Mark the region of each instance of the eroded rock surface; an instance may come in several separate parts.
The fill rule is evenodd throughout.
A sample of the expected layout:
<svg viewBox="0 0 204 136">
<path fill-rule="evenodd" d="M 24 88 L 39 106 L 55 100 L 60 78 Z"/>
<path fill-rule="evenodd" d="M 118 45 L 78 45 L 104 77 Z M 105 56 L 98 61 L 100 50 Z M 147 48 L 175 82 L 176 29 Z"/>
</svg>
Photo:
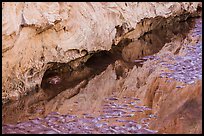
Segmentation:
<svg viewBox="0 0 204 136">
<path fill-rule="evenodd" d="M 11 3 L 4 2 L 2 5 L 2 12 L 3 16 L 2 25 L 2 37 L 3 41 L 2 50 L 3 51 L 2 58 L 3 72 L 2 85 L 3 95 L 2 93 L 3 103 L 8 101 L 7 99 L 17 100 L 28 92 L 35 90 L 34 87 L 40 85 L 43 75 L 48 66 L 48 62 L 57 62 L 66 63 L 77 58 L 84 56 L 88 52 L 100 50 L 109 50 L 114 42 L 116 44 L 124 38 L 136 39 L 146 32 L 151 30 L 160 24 L 165 18 L 169 17 L 174 18 L 174 17 L 185 13 L 189 13 L 193 16 L 195 15 L 197 8 L 201 6 L 201 3 L 195 2 L 189 2 L 177 3 L 173 2 L 161 3 L 154 2 L 148 3 L 124 3 L 95 3 L 89 2 L 85 3 L 53 2 L 44 2 L 40 3 L 36 2 L 32 3 L 27 2 Z M 155 18 L 159 17 L 153 22 L 150 20 L 142 24 L 143 19 Z"/>
<path fill-rule="evenodd" d="M 75 86 L 70 88 L 58 88 L 64 91 L 55 92 L 54 94 L 45 93 L 47 89 L 52 89 L 57 90 L 51 86 L 40 86 L 40 82 L 46 74 L 43 73 L 51 66 L 46 62 L 51 62 L 50 57 L 46 56 L 42 57 L 44 67 L 39 67 L 40 72 L 33 68 L 29 70 L 30 76 L 27 83 L 31 82 L 35 79 L 35 85 L 32 92 L 25 97 L 20 98 L 18 93 L 3 93 L 3 98 L 19 99 L 19 101 L 14 101 L 3 106 L 3 123 L 7 124 L 3 126 L 3 133 L 202 133 L 202 95 L 201 89 L 202 87 L 202 69 L 201 71 L 202 63 L 202 26 L 202 19 L 200 18 L 195 21 L 189 20 L 185 21 L 189 16 L 193 16 L 198 14 L 193 12 L 200 3 L 157 3 L 164 8 L 158 7 L 164 13 L 154 10 L 149 10 L 154 3 L 150 3 L 149 8 L 147 3 L 135 3 L 132 6 L 130 3 L 123 4 L 133 7 L 125 9 L 120 13 L 125 15 L 130 9 L 134 9 L 135 4 L 138 10 L 141 5 L 146 4 L 148 11 L 145 16 L 153 15 L 152 11 L 156 14 L 171 18 L 167 19 L 160 17 L 155 19 L 147 20 L 136 25 L 135 30 L 128 31 L 129 25 L 124 24 L 115 28 L 118 29 L 114 38 L 114 44 L 111 48 L 106 42 L 103 46 L 96 46 L 90 51 L 105 49 L 110 51 L 108 52 L 91 55 L 96 52 L 91 52 L 83 46 L 76 50 L 72 50 L 75 57 L 77 50 L 83 49 L 83 55 L 90 55 L 86 59 L 80 59 L 80 55 L 73 58 L 62 59 L 58 53 L 59 58 L 54 58 L 62 63 L 77 58 L 81 61 L 72 61 L 69 63 L 64 63 L 68 67 L 61 67 L 62 72 L 74 79 L 78 79 Z M 52 20 L 49 15 L 45 14 L 43 15 L 49 19 L 34 26 L 31 21 L 27 21 L 26 28 L 34 27 L 38 36 L 53 31 Z M 61 83 L 62 79 L 72 83 L 72 80 L 63 75 L 51 75 L 52 78 L 45 78 L 44 82 L 53 85 Z M 175 28 L 176 24 L 168 28 L 172 31 L 165 31 L 165 29 L 157 29 L 141 36 L 145 32 L 149 31 L 154 28 L 164 26 L 173 20 L 170 16 L 179 22 L 184 20 L 184 24 Z M 52 7 L 61 6 L 68 3 L 45 4 L 43 5 L 36 6 L 57 15 L 58 10 L 52 11 Z M 3 53 L 3 59 L 6 65 L 5 56 L 14 50 L 14 46 Z M 70 3 L 70 15 L 74 14 L 71 9 L 81 6 L 75 3 Z M 120 4 L 116 3 L 112 4 L 104 3 L 99 3 L 106 7 Z M 177 18 L 173 16 L 179 14 L 183 14 L 182 9 L 187 9 L 184 15 Z M 93 3 L 87 3 L 77 13 L 88 5 L 93 5 L 92 9 L 96 8 Z M 20 87 L 25 89 L 25 82 L 21 81 Z M 56 20 L 60 20 L 60 14 L 53 17 Z M 51 24 L 49 27 L 42 27 L 44 23 Z M 36 20 L 41 20 L 37 13 Z M 8 63 L 7 71 L 12 66 Z M 149 27 L 150 25 L 153 21 L 153 28 Z M 11 80 L 18 85 L 17 80 Z M 106 100 L 113 101 L 106 104 Z M 126 17 L 136 13 L 132 12 Z M 55 71 L 52 66 L 51 73 Z M 165 10 L 168 5 L 170 10 Z M 24 3 L 20 3 L 19 9 Z M 15 122 L 23 122 L 16 125 Z M 7 123 L 12 123 L 15 125 L 8 125 Z M 53 58 L 54 64 L 61 64 L 55 62 Z M 60 112 L 54 114 L 49 112 Z M 146 27 L 136 27 L 141 25 Z M 161 34 L 166 38 L 161 38 Z M 102 62 L 99 66 L 97 62 Z M 17 68 L 17 73 L 21 71 Z M 31 130 L 25 129 L 30 127 Z M 18 30 L 18 26 L 14 29 Z M 35 65 L 31 61 L 30 64 Z M 35 119 L 30 121 L 27 119 Z M 61 71 L 58 68 L 57 72 Z M 32 73 L 36 78 L 33 78 Z M 191 12 L 194 14 L 187 14 Z M 72 46 L 76 49 L 78 47 Z"/>
</svg>

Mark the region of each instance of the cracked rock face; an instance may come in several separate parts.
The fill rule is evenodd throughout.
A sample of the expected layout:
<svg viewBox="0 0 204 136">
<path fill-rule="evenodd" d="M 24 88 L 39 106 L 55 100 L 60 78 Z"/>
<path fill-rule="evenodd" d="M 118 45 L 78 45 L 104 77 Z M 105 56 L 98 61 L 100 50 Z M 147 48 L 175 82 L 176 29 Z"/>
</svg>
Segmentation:
<svg viewBox="0 0 204 136">
<path fill-rule="evenodd" d="M 201 4 L 196 2 L 188 2 L 176 3 L 172 2 L 164 3 L 150 2 L 152 3 L 117 3 L 113 2 L 109 3 L 96 3 L 92 2 L 82 3 L 56 2 L 36 2 L 32 3 L 28 2 L 11 3 L 3 2 L 2 7 L 3 20 L 2 21 L 2 40 L 3 38 L 2 53 L 3 77 L 2 79 L 3 101 L 11 98 L 14 100 L 18 100 L 20 96 L 32 90 L 31 88 L 40 84 L 43 75 L 48 66 L 47 63 L 52 62 L 57 62 L 66 63 L 77 58 L 84 56 L 88 52 L 93 52 L 99 50 L 110 50 L 113 40 L 116 45 L 125 35 L 126 37 L 137 38 L 141 35 L 157 26 L 157 23 L 153 23 L 153 25 L 149 25 L 150 21 L 144 24 L 136 24 L 145 18 L 154 18 L 158 16 L 167 18 L 168 17 L 182 14 L 183 12 L 194 13 Z M 145 26 L 140 30 L 140 25 Z"/>
</svg>

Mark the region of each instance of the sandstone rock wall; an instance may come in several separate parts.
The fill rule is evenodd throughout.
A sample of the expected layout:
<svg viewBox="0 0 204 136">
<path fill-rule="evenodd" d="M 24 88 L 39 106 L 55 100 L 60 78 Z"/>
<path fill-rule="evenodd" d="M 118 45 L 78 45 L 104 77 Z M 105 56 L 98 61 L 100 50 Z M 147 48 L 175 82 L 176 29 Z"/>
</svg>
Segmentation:
<svg viewBox="0 0 204 136">
<path fill-rule="evenodd" d="M 176 16 L 184 14 L 183 20 L 189 15 L 194 16 L 198 7 L 202 4 L 188 2 L 176 3 L 172 2 L 166 3 L 99 3 L 50 3 L 2 3 L 3 9 L 3 29 L 2 33 L 3 43 L 2 49 L 3 71 L 3 95 L 3 102 L 6 102 L 6 98 L 17 100 L 28 91 L 34 91 L 40 84 L 44 73 L 48 66 L 47 62 L 68 62 L 85 55 L 88 52 L 93 52 L 99 50 L 109 50 L 112 44 L 116 44 L 125 38 L 136 39 L 146 32 L 156 27 L 163 22 L 165 18 L 169 18 L 166 23 Z M 149 59 L 140 67 L 135 66 L 131 69 L 127 70 L 120 60 L 108 66 L 106 70 L 89 81 L 83 81 L 75 87 L 62 92 L 50 101 L 45 101 L 41 104 L 45 111 L 45 115 L 52 111 L 57 111 L 64 114 L 75 113 L 82 111 L 93 112 L 101 108 L 100 106 L 104 98 L 112 94 L 119 96 L 117 97 L 129 96 L 141 99 L 141 105 L 148 106 L 153 109 L 149 112 L 157 115 L 157 119 L 151 122 L 151 128 L 159 131 L 159 133 L 202 133 L 202 102 L 202 86 L 201 82 L 202 72 L 201 67 L 202 34 L 196 37 L 196 32 L 200 32 L 201 28 L 197 27 L 195 34 L 192 30 L 189 35 L 183 39 L 178 36 L 171 42 L 166 44 L 158 54 L 154 55 L 154 59 Z M 3 118 L 5 122 L 10 122 L 27 118 L 27 113 L 31 113 L 35 111 L 31 106 L 40 108 L 41 102 L 36 95 L 42 95 L 37 93 L 27 98 L 6 107 L 4 107 Z M 136 60 L 141 53 L 148 53 L 149 48 L 144 44 L 136 40 L 121 51 L 127 56 L 123 56 L 125 60 Z M 161 40 L 155 40 L 156 45 L 160 45 Z M 157 36 L 152 39 L 158 39 Z M 131 50 L 135 51 L 134 55 Z"/>
<path fill-rule="evenodd" d="M 130 3 L 117 3 L 113 2 L 109 3 L 94 3 L 90 2 L 84 3 L 54 2 L 15 2 L 17 3 L 2 2 L 2 9 L 3 18 L 2 23 L 2 75 L 2 88 L 3 92 L 2 97 L 4 102 L 7 98 L 17 100 L 28 91 L 32 91 L 32 87 L 39 85 L 41 81 L 48 62 L 68 62 L 85 55 L 85 52 L 89 52 L 99 50 L 109 50 L 112 44 L 117 43 L 126 36 L 133 38 L 137 38 L 145 32 L 152 29 L 157 25 L 142 24 L 144 29 L 136 28 L 138 22 L 145 18 L 154 18 L 158 16 L 165 17 L 176 16 L 187 12 L 189 13 L 193 13 L 201 3 L 193 2 L 182 2 L 178 3 L 170 2 L 158 2 L 142 3 L 138 2 Z"/>
<path fill-rule="evenodd" d="M 184 39 L 177 38 L 173 41 L 165 45 L 160 52 L 155 55 L 153 60 L 147 60 L 142 67 L 134 66 L 132 70 L 127 71 L 126 77 L 121 77 L 117 80 L 117 68 L 119 64 L 122 65 L 121 62 L 117 61 L 113 64 L 109 65 L 105 71 L 88 82 L 85 88 L 80 89 L 80 93 L 74 97 L 70 98 L 66 98 L 72 90 L 68 89 L 57 96 L 46 105 L 46 112 L 54 111 L 58 111 L 63 114 L 76 113 L 83 111 L 93 113 L 101 109 L 101 104 L 106 97 L 113 94 L 120 98 L 125 96 L 139 98 L 141 101 L 141 106 L 145 105 L 153 110 L 144 114 L 153 114 L 157 116 L 157 119 L 151 121 L 150 125 L 153 130 L 158 130 L 158 133 L 180 133 L 178 134 L 187 133 L 202 133 L 202 85 L 201 74 L 202 76 L 201 67 L 201 49 L 202 39 L 201 35 L 196 35 L 191 33 Z M 137 112 L 134 118 L 140 118 Z M 201 31 L 198 26 L 197 31 Z"/>
</svg>

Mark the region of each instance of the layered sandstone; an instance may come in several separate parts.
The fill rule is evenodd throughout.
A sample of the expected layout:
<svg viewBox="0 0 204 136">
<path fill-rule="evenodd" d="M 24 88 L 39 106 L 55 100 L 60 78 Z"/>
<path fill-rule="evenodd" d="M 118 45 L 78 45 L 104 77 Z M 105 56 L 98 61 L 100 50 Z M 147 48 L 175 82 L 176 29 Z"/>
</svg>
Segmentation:
<svg viewBox="0 0 204 136">
<path fill-rule="evenodd" d="M 2 72 L 3 76 L 2 80 L 3 100 L 10 98 L 16 100 L 27 92 L 32 91 L 32 88 L 40 84 L 43 75 L 47 67 L 49 62 L 68 62 L 79 57 L 83 56 L 88 52 L 92 52 L 98 50 L 109 50 L 113 42 L 117 44 L 119 41 L 127 36 L 131 38 L 137 38 L 144 33 L 152 29 L 158 25 L 159 21 L 157 19 L 154 23 L 148 22 L 142 25 L 142 30 L 139 23 L 142 19 L 149 18 L 154 18 L 159 16 L 164 18 L 177 16 L 186 13 L 194 13 L 201 4 L 196 2 L 188 2 L 176 3 L 172 2 L 158 3 L 154 2 L 148 3 L 114 3 L 95 3 L 89 2 L 85 3 L 53 2 L 38 2 L 32 3 L 28 2 L 10 3 L 4 2 L 2 5 L 2 12 L 3 16 L 2 25 L 2 37 L 3 41 L 2 50 Z"/>
<path fill-rule="evenodd" d="M 198 15 L 197 8 L 202 7 L 201 3 L 182 2 L 180 3 L 171 2 L 165 3 L 157 3 L 155 2 L 147 3 L 54 3 L 3 3 L 3 32 L 2 36 L 3 40 L 3 52 L 2 56 L 3 64 L 3 95 L 2 93 L 3 103 L 9 99 L 13 101 L 10 105 L 3 105 L 3 123 L 15 123 L 18 121 L 24 121 L 30 118 L 46 115 L 53 111 L 63 114 L 77 114 L 85 111 L 94 114 L 101 109 L 105 98 L 114 95 L 118 98 L 129 97 L 141 99 L 140 106 L 148 106 L 151 110 L 142 114 L 135 113 L 135 120 L 142 118 L 148 113 L 157 116 L 150 121 L 150 128 L 154 130 L 158 130 L 158 133 L 202 133 L 202 68 L 202 29 L 201 25 L 195 26 L 197 27 L 189 31 L 188 24 L 178 26 L 172 22 L 184 21 L 189 17 L 193 17 Z M 92 69 L 82 67 L 71 73 L 67 80 L 71 78 L 82 78 L 76 86 L 66 89 L 62 92 L 57 92 L 52 99 L 47 100 L 45 95 L 40 87 L 45 71 L 49 68 L 50 62 L 70 62 L 68 66 L 78 67 L 80 61 L 85 61 L 92 56 L 81 57 L 90 53 L 94 53 L 99 50 L 107 50 L 114 51 L 113 45 L 124 46 L 121 51 L 121 56 L 126 61 L 117 60 L 106 67 L 104 70 L 89 78 Z M 175 25 L 169 27 L 174 31 L 162 31 L 163 29 L 157 31 L 152 35 L 147 34 L 142 37 L 143 34 L 155 28 L 163 27 L 173 24 Z M 142 64 L 131 66 L 127 65 L 124 61 L 133 62 L 138 61 L 139 64 L 143 55 L 146 57 Z M 150 45 L 155 45 L 160 50 L 157 54 L 152 55 L 151 51 L 155 49 Z M 103 64 L 103 59 L 108 60 L 107 56 L 97 59 L 99 65 Z M 133 42 L 126 44 L 123 39 L 132 39 Z M 20 98 L 29 91 L 33 93 L 28 96 Z M 202 24 L 202 20 L 198 19 L 196 24 Z M 164 40 L 160 37 L 171 37 L 170 39 Z M 88 64 L 92 66 L 99 68 L 93 64 Z M 75 59 L 79 61 L 70 61 Z"/>
</svg>

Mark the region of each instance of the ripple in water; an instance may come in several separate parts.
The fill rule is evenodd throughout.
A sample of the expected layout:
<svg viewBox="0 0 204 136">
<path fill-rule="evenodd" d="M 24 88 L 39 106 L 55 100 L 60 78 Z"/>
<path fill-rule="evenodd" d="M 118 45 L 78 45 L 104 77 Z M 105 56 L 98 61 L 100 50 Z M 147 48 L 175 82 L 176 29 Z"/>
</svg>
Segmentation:
<svg viewBox="0 0 204 136">
<path fill-rule="evenodd" d="M 147 110 L 152 110 L 145 106 L 137 106 L 138 98 L 128 97 L 118 98 L 114 97 L 110 97 L 105 99 L 105 101 L 103 105 L 103 109 L 98 116 L 93 115 L 88 113 L 84 113 L 80 115 L 61 115 L 57 112 L 53 112 L 48 115 L 44 118 L 38 118 L 25 122 L 19 123 L 16 125 L 3 125 L 3 134 L 15 133 L 26 134 L 34 134 L 32 133 L 41 134 L 69 134 L 73 133 L 84 134 L 91 134 L 95 133 L 98 134 L 102 133 L 106 134 L 123 134 L 127 133 L 128 134 L 141 133 L 148 134 L 157 133 L 157 131 L 149 130 L 147 123 L 145 124 L 144 122 L 148 122 L 152 118 L 157 116 L 151 114 L 145 118 L 136 121 L 133 117 L 140 113 L 139 112 Z"/>
</svg>

